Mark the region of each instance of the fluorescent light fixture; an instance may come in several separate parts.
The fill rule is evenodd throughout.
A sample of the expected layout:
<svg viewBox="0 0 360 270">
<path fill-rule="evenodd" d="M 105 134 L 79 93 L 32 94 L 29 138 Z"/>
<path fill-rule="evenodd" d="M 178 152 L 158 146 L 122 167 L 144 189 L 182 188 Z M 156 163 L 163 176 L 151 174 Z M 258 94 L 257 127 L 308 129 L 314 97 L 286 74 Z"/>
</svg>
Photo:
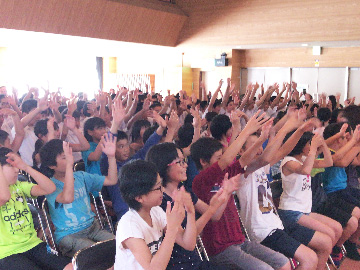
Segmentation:
<svg viewBox="0 0 360 270">
<path fill-rule="evenodd" d="M 302 45 L 301 43 L 301 46 L 306 47 L 309 45 L 307 43 L 303 43 Z"/>
</svg>

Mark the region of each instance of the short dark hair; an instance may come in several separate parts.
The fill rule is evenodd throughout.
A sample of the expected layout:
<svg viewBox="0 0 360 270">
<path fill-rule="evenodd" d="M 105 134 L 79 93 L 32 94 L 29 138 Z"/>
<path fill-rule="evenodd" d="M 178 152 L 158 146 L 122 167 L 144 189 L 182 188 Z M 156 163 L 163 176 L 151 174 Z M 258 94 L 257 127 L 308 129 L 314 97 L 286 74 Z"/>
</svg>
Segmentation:
<svg viewBox="0 0 360 270">
<path fill-rule="evenodd" d="M 143 135 L 143 143 L 145 144 L 146 142 L 153 133 L 157 130 L 158 126 L 156 125 L 153 126 L 146 129 Z"/>
<path fill-rule="evenodd" d="M 206 101 L 201 101 L 200 104 L 200 109 L 201 109 L 205 110 L 208 104 L 208 102 Z"/>
<path fill-rule="evenodd" d="M 156 107 L 162 107 L 161 103 L 157 101 L 155 101 L 150 105 L 149 109 L 152 109 Z"/>
<path fill-rule="evenodd" d="M 21 106 L 21 110 L 23 113 L 27 113 L 27 114 L 32 110 L 35 108 L 37 108 L 37 100 L 33 99 L 29 99 L 25 101 L 24 101 Z"/>
<path fill-rule="evenodd" d="M 168 169 L 168 164 L 169 164 L 177 158 L 178 158 L 178 154 L 177 149 L 178 149 L 174 143 L 170 143 L 166 142 L 168 143 L 163 143 L 152 146 L 149 150 L 146 156 L 146 160 L 152 163 L 156 166 L 158 172 L 163 182 L 163 186 L 166 186 L 169 181 L 170 181 L 167 175 Z"/>
<path fill-rule="evenodd" d="M 83 115 L 86 117 L 91 117 L 91 115 L 92 114 L 88 113 L 88 107 L 87 106 L 92 103 L 88 102 L 85 102 L 82 109 L 83 109 Z"/>
<path fill-rule="evenodd" d="M 177 144 L 179 148 L 184 148 L 188 147 L 191 143 L 193 139 L 194 133 L 194 129 L 193 125 L 189 123 L 185 123 L 184 125 L 179 128 L 178 133 L 178 140 Z"/>
<path fill-rule="evenodd" d="M 90 142 L 94 141 L 93 140 L 92 136 L 90 136 L 88 132 L 89 130 L 93 131 L 95 129 L 99 128 L 106 127 L 106 124 L 104 120 L 99 117 L 91 117 L 93 118 L 89 118 L 84 124 L 84 135 L 86 139 Z"/>
<path fill-rule="evenodd" d="M 214 117 L 218 115 L 216 112 L 207 112 L 205 116 L 205 118 L 207 122 L 211 122 Z"/>
<path fill-rule="evenodd" d="M 156 167 L 151 163 L 146 161 L 140 160 L 136 160 L 128 163 L 121 168 L 119 176 L 119 180 L 120 190 L 122 197 L 129 207 L 137 211 L 141 209 L 141 203 L 136 200 L 136 197 L 147 194 L 153 189 L 156 184 L 157 178 L 157 174 Z"/>
<path fill-rule="evenodd" d="M 78 100 L 76 104 L 77 105 L 77 109 L 80 113 L 83 108 L 85 103 L 87 103 L 83 100 Z"/>
<path fill-rule="evenodd" d="M 334 123 L 327 126 L 324 130 L 324 131 L 323 135 L 325 140 L 331 137 L 340 132 L 342 125 L 343 127 L 344 122 L 340 122 L 342 123 Z M 351 132 L 351 129 L 349 125 L 346 131 L 348 132 Z"/>
<path fill-rule="evenodd" d="M 147 120 L 137 120 L 133 125 L 131 133 L 131 138 L 133 142 L 140 138 L 140 134 L 141 130 L 143 127 L 147 128 L 151 126 L 149 121 Z"/>
<path fill-rule="evenodd" d="M 214 154 L 216 152 L 223 148 L 222 144 L 218 141 L 213 138 L 206 137 L 202 138 L 201 138 L 192 144 L 190 149 L 191 155 L 192 158 L 195 163 L 196 166 L 200 171 L 202 168 L 200 161 L 201 158 L 203 161 L 210 162 L 210 160 Z"/>
<path fill-rule="evenodd" d="M 117 141 L 122 140 L 124 139 L 128 140 L 128 138 L 127 134 L 123 131 L 118 131 L 116 137 L 116 141 L 119 142 Z"/>
<path fill-rule="evenodd" d="M 63 153 L 63 143 L 64 142 L 59 139 L 54 139 L 49 141 L 44 145 L 42 146 L 40 150 L 40 154 L 41 164 L 48 167 L 51 166 L 56 166 L 57 164 L 56 160 L 57 156 Z"/>
<path fill-rule="evenodd" d="M 225 136 L 227 132 L 232 126 L 232 124 L 229 117 L 228 116 L 223 114 L 219 114 L 212 119 L 210 126 L 210 131 L 213 137 L 218 140 L 222 140 L 221 139 L 224 134 Z"/>
<path fill-rule="evenodd" d="M 76 118 L 80 118 L 81 117 L 81 113 L 77 110 L 75 110 L 72 115 L 72 118 L 73 116 L 76 120 Z M 63 121 L 65 119 L 67 114 L 68 114 L 68 110 L 67 108 L 63 110 L 61 114 L 62 116 Z"/>
<path fill-rule="evenodd" d="M 5 142 L 9 135 L 6 131 L 2 130 L 0 130 L 0 144 L 3 145 L 4 145 Z"/>
<path fill-rule="evenodd" d="M 188 113 L 185 117 L 184 122 L 184 124 L 192 124 L 193 123 L 193 119 L 194 119 L 193 115 L 189 114 Z"/>
<path fill-rule="evenodd" d="M 313 133 L 309 132 L 305 132 L 301 137 L 295 146 L 292 150 L 288 155 L 291 156 L 293 156 L 301 154 L 306 144 L 311 141 L 311 140 L 314 135 Z M 285 143 L 291 136 L 295 131 L 288 133 L 285 137 L 283 142 Z"/>
<path fill-rule="evenodd" d="M 331 117 L 331 110 L 328 108 L 320 108 L 319 110 L 318 108 L 317 116 L 319 120 L 323 123 L 329 121 Z"/>
<path fill-rule="evenodd" d="M 47 123 L 49 119 L 42 119 L 38 121 L 37 121 L 34 127 L 34 132 L 37 137 L 39 137 L 39 135 L 46 136 L 48 134 Z M 59 130 L 59 126 L 58 125 L 55 121 L 53 125 L 55 130 Z"/>
<path fill-rule="evenodd" d="M 4 147 L 1 147 L 0 150 L 0 162 L 1 166 L 8 165 L 10 164 L 7 161 L 8 157 L 6 156 L 7 154 L 12 152 L 12 150 L 8 148 Z"/>
<path fill-rule="evenodd" d="M 344 115 L 343 115 L 347 120 L 352 129 L 355 129 L 356 125 L 360 124 L 360 116 L 359 118 L 360 112 L 360 107 L 355 105 L 351 105 L 344 108 Z"/>
</svg>

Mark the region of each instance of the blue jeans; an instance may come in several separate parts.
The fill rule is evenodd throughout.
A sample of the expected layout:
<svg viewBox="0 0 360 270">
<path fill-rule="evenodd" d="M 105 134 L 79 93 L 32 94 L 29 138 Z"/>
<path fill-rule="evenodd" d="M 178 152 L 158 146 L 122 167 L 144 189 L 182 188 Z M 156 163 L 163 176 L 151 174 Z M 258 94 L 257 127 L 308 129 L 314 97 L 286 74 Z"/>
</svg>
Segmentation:
<svg viewBox="0 0 360 270">
<path fill-rule="evenodd" d="M 302 215 L 308 215 L 311 213 L 305 213 L 298 211 L 286 210 L 278 209 L 278 213 L 282 221 L 285 228 L 289 227 L 293 225 L 298 222 Z"/>
</svg>

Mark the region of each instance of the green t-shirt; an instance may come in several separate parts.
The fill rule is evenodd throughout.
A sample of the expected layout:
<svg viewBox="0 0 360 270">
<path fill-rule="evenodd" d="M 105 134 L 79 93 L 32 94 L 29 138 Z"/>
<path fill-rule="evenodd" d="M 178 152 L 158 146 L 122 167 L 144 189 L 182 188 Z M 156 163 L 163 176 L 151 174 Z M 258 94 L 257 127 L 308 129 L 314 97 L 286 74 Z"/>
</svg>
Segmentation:
<svg viewBox="0 0 360 270">
<path fill-rule="evenodd" d="M 32 215 L 26 201 L 26 197 L 31 197 L 31 188 L 35 185 L 30 183 L 17 181 L 14 185 L 9 186 L 11 197 L 7 203 L 1 206 L 0 217 L 0 260 L 11 255 L 26 252 L 42 242 L 37 236 L 33 222 Z"/>
</svg>

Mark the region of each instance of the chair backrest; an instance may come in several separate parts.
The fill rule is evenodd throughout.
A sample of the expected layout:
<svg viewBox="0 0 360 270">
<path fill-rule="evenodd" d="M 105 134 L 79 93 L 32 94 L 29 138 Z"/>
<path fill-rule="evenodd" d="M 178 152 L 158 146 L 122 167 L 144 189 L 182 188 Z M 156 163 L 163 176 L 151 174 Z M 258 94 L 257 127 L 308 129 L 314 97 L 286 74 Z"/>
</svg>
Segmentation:
<svg viewBox="0 0 360 270">
<path fill-rule="evenodd" d="M 208 261 L 209 261 L 209 257 L 208 256 L 205 248 L 201 238 L 199 234 L 197 237 L 196 245 L 196 249 L 201 260 L 204 261 L 204 259 Z"/>
<path fill-rule="evenodd" d="M 53 223 L 52 225 L 51 219 L 49 213 L 47 202 L 47 199 L 45 198 L 42 203 L 42 208 L 43 214 L 45 218 L 46 224 L 48 229 L 48 233 L 44 232 L 44 237 L 48 238 L 47 239 L 46 241 L 51 248 L 56 252 L 58 252 L 58 250 L 55 243 L 53 230 L 52 229 Z"/>
<path fill-rule="evenodd" d="M 237 195 L 234 195 L 234 201 L 237 211 L 241 226 L 243 232 L 246 238 L 250 241 L 250 238 L 248 233 L 245 227 L 240 214 L 240 203 L 238 198 Z"/>
<path fill-rule="evenodd" d="M 90 193 L 90 197 L 93 204 L 94 204 L 97 220 L 98 218 L 101 228 L 104 229 L 105 227 L 104 221 L 105 222 L 106 222 L 110 230 L 114 235 L 115 233 L 112 222 L 108 214 L 104 200 L 101 192 L 99 192 L 99 196 L 95 198 L 94 194 Z M 101 210 L 102 210 L 105 217 L 103 219 L 103 217 L 100 211 L 99 207 L 97 203 L 98 199 L 101 203 Z"/>
<path fill-rule="evenodd" d="M 72 261 L 74 270 L 105 270 L 113 266 L 115 262 L 116 246 L 116 239 L 111 239 L 113 240 L 108 240 L 96 243 L 89 247 L 81 250 L 77 252 L 74 256 Z"/>
</svg>

